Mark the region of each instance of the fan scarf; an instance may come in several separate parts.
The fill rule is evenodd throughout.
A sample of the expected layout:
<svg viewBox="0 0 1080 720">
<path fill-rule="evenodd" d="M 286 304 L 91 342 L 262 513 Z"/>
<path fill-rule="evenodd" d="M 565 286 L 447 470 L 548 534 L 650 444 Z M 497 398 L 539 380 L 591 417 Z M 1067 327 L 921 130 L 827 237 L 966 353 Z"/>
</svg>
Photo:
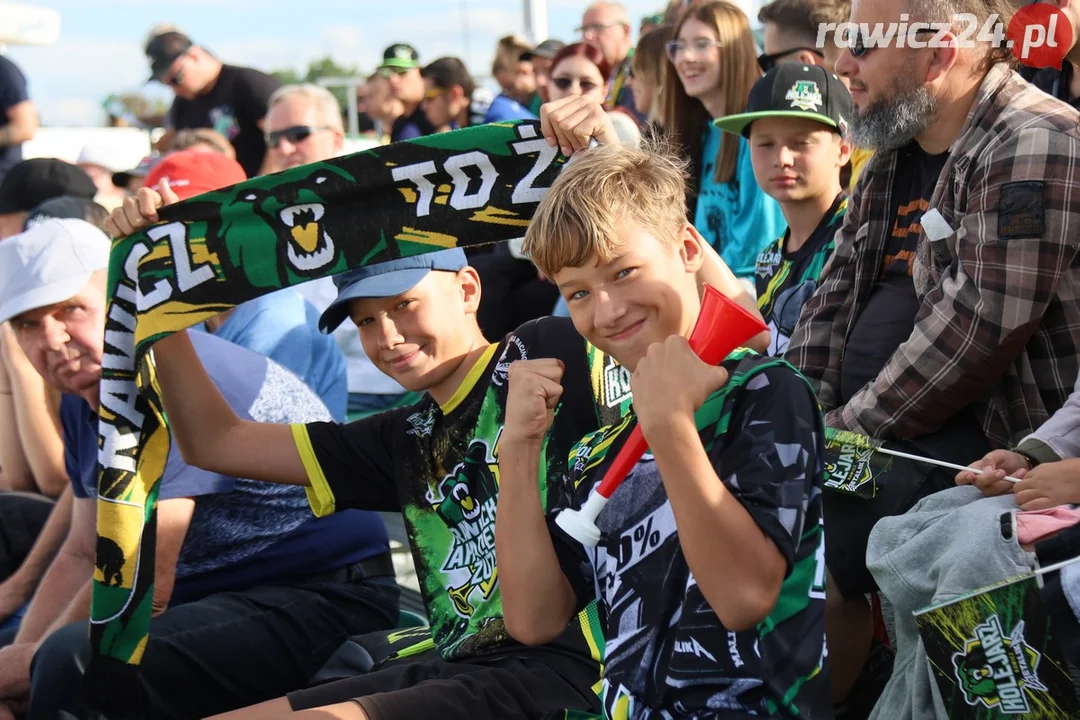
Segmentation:
<svg viewBox="0 0 1080 720">
<path fill-rule="evenodd" d="M 135 676 L 147 644 L 152 608 L 157 498 L 170 443 L 150 350 L 156 341 L 215 316 L 249 300 L 283 288 L 363 266 L 454 247 L 492 243 L 522 237 L 534 210 L 566 160 L 542 138 L 536 120 L 486 125 L 387 146 L 254 179 L 161 209 L 158 223 L 112 244 L 100 395 L 98 532 L 90 627 L 93 658 L 83 683 L 92 705 L 113 718 L 145 716 Z"/>
</svg>

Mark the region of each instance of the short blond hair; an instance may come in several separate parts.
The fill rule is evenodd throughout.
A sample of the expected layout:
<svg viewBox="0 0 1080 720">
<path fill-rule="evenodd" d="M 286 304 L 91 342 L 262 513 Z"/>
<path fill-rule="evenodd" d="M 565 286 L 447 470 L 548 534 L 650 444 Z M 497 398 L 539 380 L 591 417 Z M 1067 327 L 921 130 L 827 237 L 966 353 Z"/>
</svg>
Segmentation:
<svg viewBox="0 0 1080 720">
<path fill-rule="evenodd" d="M 595 255 L 600 263 L 612 262 L 617 256 L 620 229 L 625 221 L 632 221 L 649 230 L 660 242 L 673 243 L 687 220 L 685 208 L 687 165 L 664 139 L 651 139 L 637 147 L 621 144 L 604 145 L 577 153 L 555 181 L 539 205 L 526 231 L 523 249 L 540 271 L 550 277 L 564 268 L 581 266 Z"/>
</svg>

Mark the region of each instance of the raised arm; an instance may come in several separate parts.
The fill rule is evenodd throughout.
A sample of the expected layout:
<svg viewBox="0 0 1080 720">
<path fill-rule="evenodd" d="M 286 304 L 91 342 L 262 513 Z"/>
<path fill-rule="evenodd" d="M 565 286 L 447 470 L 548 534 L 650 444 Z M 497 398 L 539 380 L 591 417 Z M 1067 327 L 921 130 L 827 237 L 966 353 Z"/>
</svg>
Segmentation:
<svg viewBox="0 0 1080 720">
<path fill-rule="evenodd" d="M 539 494 L 539 468 L 545 436 L 553 421 L 554 410 L 562 393 L 561 382 L 563 367 L 557 359 L 512 362 L 508 375 L 509 388 L 504 429 L 499 445 L 500 490 L 496 521 L 496 552 L 506 629 L 516 640 L 528 645 L 546 644 L 563 633 L 574 614 L 577 598 L 559 563 L 548 529 Z"/>
<path fill-rule="evenodd" d="M 310 485 L 290 425 L 253 422 L 241 419 L 224 398 L 205 370 L 186 332 L 179 332 L 156 343 L 152 349 L 171 434 L 187 464 L 224 475 L 295 485 Z"/>
</svg>

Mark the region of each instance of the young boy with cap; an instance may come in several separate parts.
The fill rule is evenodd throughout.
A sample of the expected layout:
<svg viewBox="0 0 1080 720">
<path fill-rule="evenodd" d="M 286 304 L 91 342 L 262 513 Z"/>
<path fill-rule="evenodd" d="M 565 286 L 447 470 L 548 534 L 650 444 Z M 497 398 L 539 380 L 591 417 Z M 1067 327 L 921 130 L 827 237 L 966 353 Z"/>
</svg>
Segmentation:
<svg viewBox="0 0 1080 720">
<path fill-rule="evenodd" d="M 526 232 L 525 248 L 539 269 L 559 286 L 577 330 L 630 371 L 634 413 L 649 448 L 598 516 L 599 544 L 589 548 L 549 520 L 558 516 L 536 493 L 537 477 L 553 478 L 536 460 L 560 400 L 572 394 L 560 369 L 543 360 L 512 364 L 499 463 L 501 479 L 496 535 L 506 626 L 524 644 L 546 643 L 581 609 L 599 600 L 605 633 L 603 704 L 608 717 L 633 720 L 657 717 L 727 718 L 772 717 L 831 717 L 824 632 L 824 561 L 821 510 L 823 421 L 810 385 L 787 362 L 739 349 L 716 368 L 701 361 L 686 342 L 701 310 L 696 274 L 709 244 L 685 218 L 685 164 L 665 152 L 613 143 L 580 152 L 553 183 Z M 632 434 L 633 414 L 583 438 L 570 453 L 568 482 L 582 505 Z"/>
<path fill-rule="evenodd" d="M 783 356 L 804 304 L 813 295 L 823 268 L 834 248 L 834 236 L 841 226 L 848 201 L 840 181 L 841 171 L 851 157 L 852 147 L 844 138 L 851 109 L 850 93 L 837 76 L 820 65 L 785 64 L 776 65 L 753 85 L 746 112 L 716 119 L 713 124 L 727 133 L 740 134 L 749 140 L 755 178 L 764 192 L 779 202 L 788 226 L 784 234 L 758 256 L 755 277 L 759 308 L 772 334 L 768 355 Z"/>
<path fill-rule="evenodd" d="M 320 517 L 352 507 L 403 513 L 435 645 L 407 662 L 393 662 L 371 673 L 300 692 L 228 717 L 263 717 L 268 713 L 343 703 L 353 717 L 406 718 L 425 717 L 500 718 L 538 715 L 542 711 L 599 709 L 592 688 L 599 678 L 599 658 L 590 618 L 584 614 L 544 648 L 528 649 L 513 641 L 504 630 L 493 543 L 495 505 L 499 487 L 497 459 L 509 362 L 528 357 L 555 357 L 566 366 L 567 397 L 552 430 L 546 458 L 551 478 L 563 478 L 568 449 L 578 435 L 600 426 L 590 384 L 590 358 L 584 342 L 563 319 L 543 319 L 529 323 L 500 342 L 488 343 L 475 322 L 481 286 L 462 249 L 452 249 L 354 270 L 334 278 L 340 295 L 321 317 L 320 328 L 329 333 L 348 317 L 357 325 L 365 350 L 376 366 L 410 391 L 427 391 L 418 404 L 373 415 L 350 424 L 320 423 L 290 426 L 243 422 L 231 411 L 201 369 L 183 332 L 155 344 L 158 373 L 175 440 L 188 461 L 203 468 L 235 469 L 246 477 L 306 486 L 313 511 Z M 564 504 L 567 488 L 541 480 L 541 490 L 552 507 Z"/>
<path fill-rule="evenodd" d="M 486 341 L 475 319 L 481 293 L 479 279 L 459 248 L 360 268 L 335 277 L 339 297 L 324 313 L 319 327 L 329 333 L 348 317 L 357 325 L 365 350 L 376 366 L 410 391 L 427 391 L 423 400 L 409 407 L 387 411 L 349 424 L 270 425 L 240 421 L 202 372 L 183 332 L 155 344 L 158 374 L 174 437 L 184 456 L 199 467 L 236 470 L 251 478 L 307 486 L 313 510 L 321 516 L 351 507 L 403 512 L 434 641 L 425 653 L 406 652 L 409 662 L 390 662 L 367 674 L 291 694 L 286 698 L 229 715 L 233 718 L 264 717 L 267 713 L 334 705 L 340 717 L 411 718 L 429 716 L 473 718 L 537 717 L 566 709 L 594 712 L 599 709 L 593 687 L 600 677 L 595 615 L 584 611 L 544 647 L 528 649 L 512 639 L 504 627 L 494 548 L 494 515 L 499 488 L 498 453 L 504 420 L 507 367 L 516 360 L 541 357 L 562 368 L 566 393 L 543 449 L 545 471 L 537 482 L 546 506 L 564 507 L 572 491 L 562 483 L 569 449 L 576 438 L 621 415 L 623 404 L 598 409 L 592 379 L 602 374 L 606 357 L 588 346 L 565 319 L 545 318 L 528 323 L 496 344 Z"/>
</svg>

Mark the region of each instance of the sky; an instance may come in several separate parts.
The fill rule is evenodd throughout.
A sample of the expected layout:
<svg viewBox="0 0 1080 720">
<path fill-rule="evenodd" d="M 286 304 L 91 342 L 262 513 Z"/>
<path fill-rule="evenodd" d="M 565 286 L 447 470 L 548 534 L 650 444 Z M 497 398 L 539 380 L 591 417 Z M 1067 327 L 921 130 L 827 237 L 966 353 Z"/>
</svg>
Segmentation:
<svg viewBox="0 0 1080 720">
<path fill-rule="evenodd" d="M 23 70 L 44 126 L 101 126 L 104 121 L 103 101 L 108 95 L 141 91 L 150 71 L 142 49 L 150 27 L 165 22 L 175 24 L 225 62 L 269 71 L 291 67 L 303 73 L 309 61 L 330 55 L 341 65 L 355 65 L 367 73 L 375 68 L 386 45 L 407 41 L 418 49 L 423 63 L 447 54 L 463 58 L 475 76 L 487 75 L 497 37 L 524 30 L 524 1 L 508 0 L 182 0 L 172 3 L 150 0 L 20 0 L 20 4 L 51 8 L 61 12 L 60 42 L 49 46 L 9 46 L 5 54 Z M 572 42 L 587 0 L 547 0 L 549 36 Z M 642 17 L 662 10 L 667 0 L 624 0 L 636 29 Z M 152 96 L 170 97 L 163 87 L 152 83 L 144 88 Z M 756 0 L 739 1 L 756 7 Z"/>
</svg>

